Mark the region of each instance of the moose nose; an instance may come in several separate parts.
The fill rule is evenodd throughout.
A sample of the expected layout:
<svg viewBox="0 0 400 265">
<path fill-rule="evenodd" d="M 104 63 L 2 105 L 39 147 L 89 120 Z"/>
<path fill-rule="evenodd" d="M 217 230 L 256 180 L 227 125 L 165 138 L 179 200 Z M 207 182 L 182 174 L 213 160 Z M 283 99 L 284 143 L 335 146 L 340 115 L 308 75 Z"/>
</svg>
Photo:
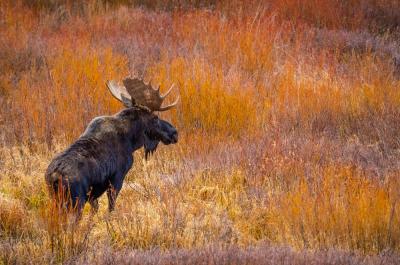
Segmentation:
<svg viewBox="0 0 400 265">
<path fill-rule="evenodd" d="M 177 143 L 178 141 L 178 135 L 177 131 L 176 131 L 172 133 L 171 138 L 172 139 L 172 143 Z"/>
</svg>

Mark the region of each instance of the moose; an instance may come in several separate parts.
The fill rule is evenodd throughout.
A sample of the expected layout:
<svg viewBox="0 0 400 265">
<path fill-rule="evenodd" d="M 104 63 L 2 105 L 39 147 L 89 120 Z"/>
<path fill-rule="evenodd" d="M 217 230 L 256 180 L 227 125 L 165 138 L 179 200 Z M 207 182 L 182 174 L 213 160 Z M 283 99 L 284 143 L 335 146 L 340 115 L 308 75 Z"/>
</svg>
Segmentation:
<svg viewBox="0 0 400 265">
<path fill-rule="evenodd" d="M 160 141 L 166 145 L 178 143 L 178 133 L 175 127 L 168 122 L 158 117 L 154 111 L 166 111 L 174 107 L 178 102 L 179 98 L 173 103 L 167 106 L 161 106 L 164 100 L 172 90 L 173 86 L 162 96 L 158 89 L 152 88 L 151 81 L 146 84 L 141 78 L 127 78 L 123 80 L 123 85 L 113 81 L 107 81 L 106 85 L 113 96 L 124 104 L 125 108 L 114 116 L 102 116 L 94 118 L 89 124 L 83 134 L 71 145 L 67 149 L 56 156 L 49 165 L 45 174 L 45 180 L 53 197 L 66 209 L 75 209 L 79 218 L 86 202 L 90 203 L 93 212 L 98 212 L 98 198 L 107 190 L 108 208 L 111 213 L 115 207 L 115 201 L 122 187 L 125 176 L 132 166 L 133 162 L 133 152 L 144 146 L 146 159 L 155 151 Z"/>
</svg>

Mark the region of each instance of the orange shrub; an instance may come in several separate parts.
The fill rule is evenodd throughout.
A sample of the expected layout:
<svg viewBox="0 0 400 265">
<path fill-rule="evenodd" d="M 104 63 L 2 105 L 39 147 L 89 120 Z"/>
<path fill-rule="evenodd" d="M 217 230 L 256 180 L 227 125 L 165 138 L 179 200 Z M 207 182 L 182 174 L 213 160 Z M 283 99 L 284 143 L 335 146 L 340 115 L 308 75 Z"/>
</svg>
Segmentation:
<svg viewBox="0 0 400 265">
<path fill-rule="evenodd" d="M 224 83 L 222 70 L 217 68 L 212 68 L 205 62 L 199 58 L 189 61 L 182 58 L 175 58 L 170 62 L 161 61 L 160 64 L 149 70 L 150 75 L 155 77 L 162 84 L 169 83 L 176 83 L 179 88 L 181 103 L 178 108 L 179 113 L 175 113 L 173 120 L 177 122 L 183 129 L 199 129 L 202 131 L 212 133 L 227 133 L 235 136 L 255 125 L 256 119 L 256 108 L 257 106 L 253 90 L 249 89 L 243 89 L 240 85 L 227 87 L 228 84 Z"/>
<path fill-rule="evenodd" d="M 400 85 L 394 56 L 398 53 L 396 33 L 383 37 L 353 30 L 369 30 L 375 19 L 359 8 L 361 1 L 293 1 L 245 1 L 221 2 L 207 9 L 165 11 L 116 7 L 128 1 L 113 1 L 114 7 L 95 1 L 81 2 L 55 1 L 58 12 L 52 12 L 51 1 L 39 1 L 33 11 L 20 3 L 0 2 L 0 39 L 0 144 L 15 147 L 0 149 L 1 191 L 19 202 L 6 202 L 2 217 L 7 237 L 20 234 L 26 224 L 21 217 L 28 211 L 35 226 L 44 227 L 42 218 L 48 219 L 48 227 L 24 242 L 18 241 L 13 257 L 29 260 L 29 253 L 47 258 L 58 253 L 59 262 L 87 251 L 96 252 L 98 246 L 150 248 L 202 247 L 208 243 L 250 245 L 265 241 L 303 248 L 324 249 L 332 247 L 373 253 L 387 249 L 399 251 L 398 169 L 400 126 Z M 173 122 L 180 132 L 180 144 L 159 148 L 152 159 L 145 161 L 139 151 L 120 198 L 120 207 L 109 220 L 101 212 L 95 216 L 94 240 L 99 244 L 87 244 L 91 225 L 81 238 L 75 237 L 77 230 L 63 231 L 58 219 L 49 208 L 46 212 L 45 187 L 42 175 L 55 150 L 47 151 L 43 143 L 59 151 L 81 134 L 89 121 L 95 116 L 115 113 L 123 107 L 108 92 L 104 84 L 107 79 L 120 80 L 129 75 L 151 79 L 164 91 L 174 82 L 178 89 L 170 96 L 180 96 L 181 100 L 176 109 L 159 115 Z M 196 6 L 198 1 L 171 1 L 165 9 L 174 8 L 174 3 Z M 371 1 L 364 5 L 378 3 L 384 9 L 391 5 L 388 1 Z M 162 2 L 147 1 L 154 9 Z M 342 39 L 336 44 L 338 34 Z"/>
<path fill-rule="evenodd" d="M 15 128 L 20 128 L 22 135 L 28 136 L 30 140 L 35 141 L 46 140 L 50 144 L 53 138 L 61 139 L 65 137 L 68 139 L 75 138 L 80 135 L 89 121 L 96 115 L 116 112 L 119 108 L 118 102 L 110 100 L 110 96 L 105 86 L 105 80 L 122 78 L 127 74 L 126 61 L 123 57 L 116 55 L 109 49 L 98 51 L 83 51 L 83 49 L 65 49 L 63 52 L 48 61 L 48 72 L 36 72 L 34 69 L 20 81 L 18 86 L 10 95 L 13 99 L 12 104 L 18 110 L 17 119 L 13 121 Z M 21 122 L 27 126 L 20 127 Z M 34 79 L 42 78 L 39 82 Z"/>
<path fill-rule="evenodd" d="M 378 181 L 366 179 L 361 173 L 349 167 L 335 167 L 325 167 L 310 179 L 303 178 L 287 193 L 282 194 L 277 201 L 271 204 L 272 215 L 279 220 L 274 220 L 279 227 L 279 240 L 289 241 L 292 245 L 296 245 L 300 248 L 308 247 L 326 248 L 333 246 L 348 249 L 360 249 L 366 251 L 381 251 L 389 245 L 397 245 L 400 231 L 394 224 L 400 221 L 399 216 L 392 214 L 399 211 L 398 196 L 393 193 L 399 186 L 393 186 L 394 181 L 382 186 Z"/>
</svg>

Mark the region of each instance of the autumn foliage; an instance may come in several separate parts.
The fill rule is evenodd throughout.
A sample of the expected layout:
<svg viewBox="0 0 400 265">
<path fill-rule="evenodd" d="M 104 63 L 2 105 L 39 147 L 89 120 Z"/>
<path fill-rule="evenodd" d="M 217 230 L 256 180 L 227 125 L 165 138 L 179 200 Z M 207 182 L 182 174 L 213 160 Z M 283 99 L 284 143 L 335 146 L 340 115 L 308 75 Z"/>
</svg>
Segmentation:
<svg viewBox="0 0 400 265">
<path fill-rule="evenodd" d="M 39 263 L 80 262 L 85 263 L 99 259 L 106 263 L 105 257 L 93 254 L 101 248 L 103 253 L 134 250 L 141 251 L 156 249 L 168 252 L 183 248 L 189 251 L 212 246 L 207 251 L 232 254 L 231 248 L 247 249 L 259 246 L 265 251 L 265 245 L 287 246 L 297 251 L 343 251 L 361 255 L 389 252 L 396 258 L 400 250 L 400 167 L 400 3 L 392 0 L 253 1 L 138 1 L 132 0 L 110 1 L 20 1 L 0 1 L 0 254 L 0 263 L 27 262 L 31 259 Z M 117 203 L 117 211 L 109 216 L 103 203 L 99 214 L 93 217 L 88 213 L 78 228 L 60 226 L 46 190 L 43 174 L 50 159 L 78 137 L 93 117 L 115 113 L 123 107 L 106 91 L 105 82 L 110 79 L 120 80 L 127 76 L 138 76 L 159 85 L 163 91 L 175 83 L 180 99 L 179 107 L 161 116 L 175 124 L 181 135 L 179 144 L 173 147 L 161 147 L 148 163 L 139 152 Z"/>
</svg>

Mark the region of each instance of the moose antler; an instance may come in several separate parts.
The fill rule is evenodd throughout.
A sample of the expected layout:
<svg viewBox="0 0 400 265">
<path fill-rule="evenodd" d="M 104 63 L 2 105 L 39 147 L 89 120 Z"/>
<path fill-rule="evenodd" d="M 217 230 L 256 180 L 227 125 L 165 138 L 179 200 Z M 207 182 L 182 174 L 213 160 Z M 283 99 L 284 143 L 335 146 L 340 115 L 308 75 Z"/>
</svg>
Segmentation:
<svg viewBox="0 0 400 265">
<path fill-rule="evenodd" d="M 168 91 L 164 95 L 160 95 L 159 89 L 153 89 L 150 82 L 146 85 L 143 80 L 136 78 L 133 79 L 129 78 L 123 80 L 123 86 L 119 86 L 113 81 L 108 81 L 107 84 L 112 94 L 115 96 L 121 101 L 125 103 L 125 99 L 128 93 L 133 104 L 134 105 L 139 105 L 144 106 L 148 108 L 152 111 L 165 111 L 170 109 L 174 107 L 178 102 L 180 97 L 173 103 L 164 107 L 161 106 L 164 100 L 173 89 L 174 85 L 172 85 Z"/>
</svg>

